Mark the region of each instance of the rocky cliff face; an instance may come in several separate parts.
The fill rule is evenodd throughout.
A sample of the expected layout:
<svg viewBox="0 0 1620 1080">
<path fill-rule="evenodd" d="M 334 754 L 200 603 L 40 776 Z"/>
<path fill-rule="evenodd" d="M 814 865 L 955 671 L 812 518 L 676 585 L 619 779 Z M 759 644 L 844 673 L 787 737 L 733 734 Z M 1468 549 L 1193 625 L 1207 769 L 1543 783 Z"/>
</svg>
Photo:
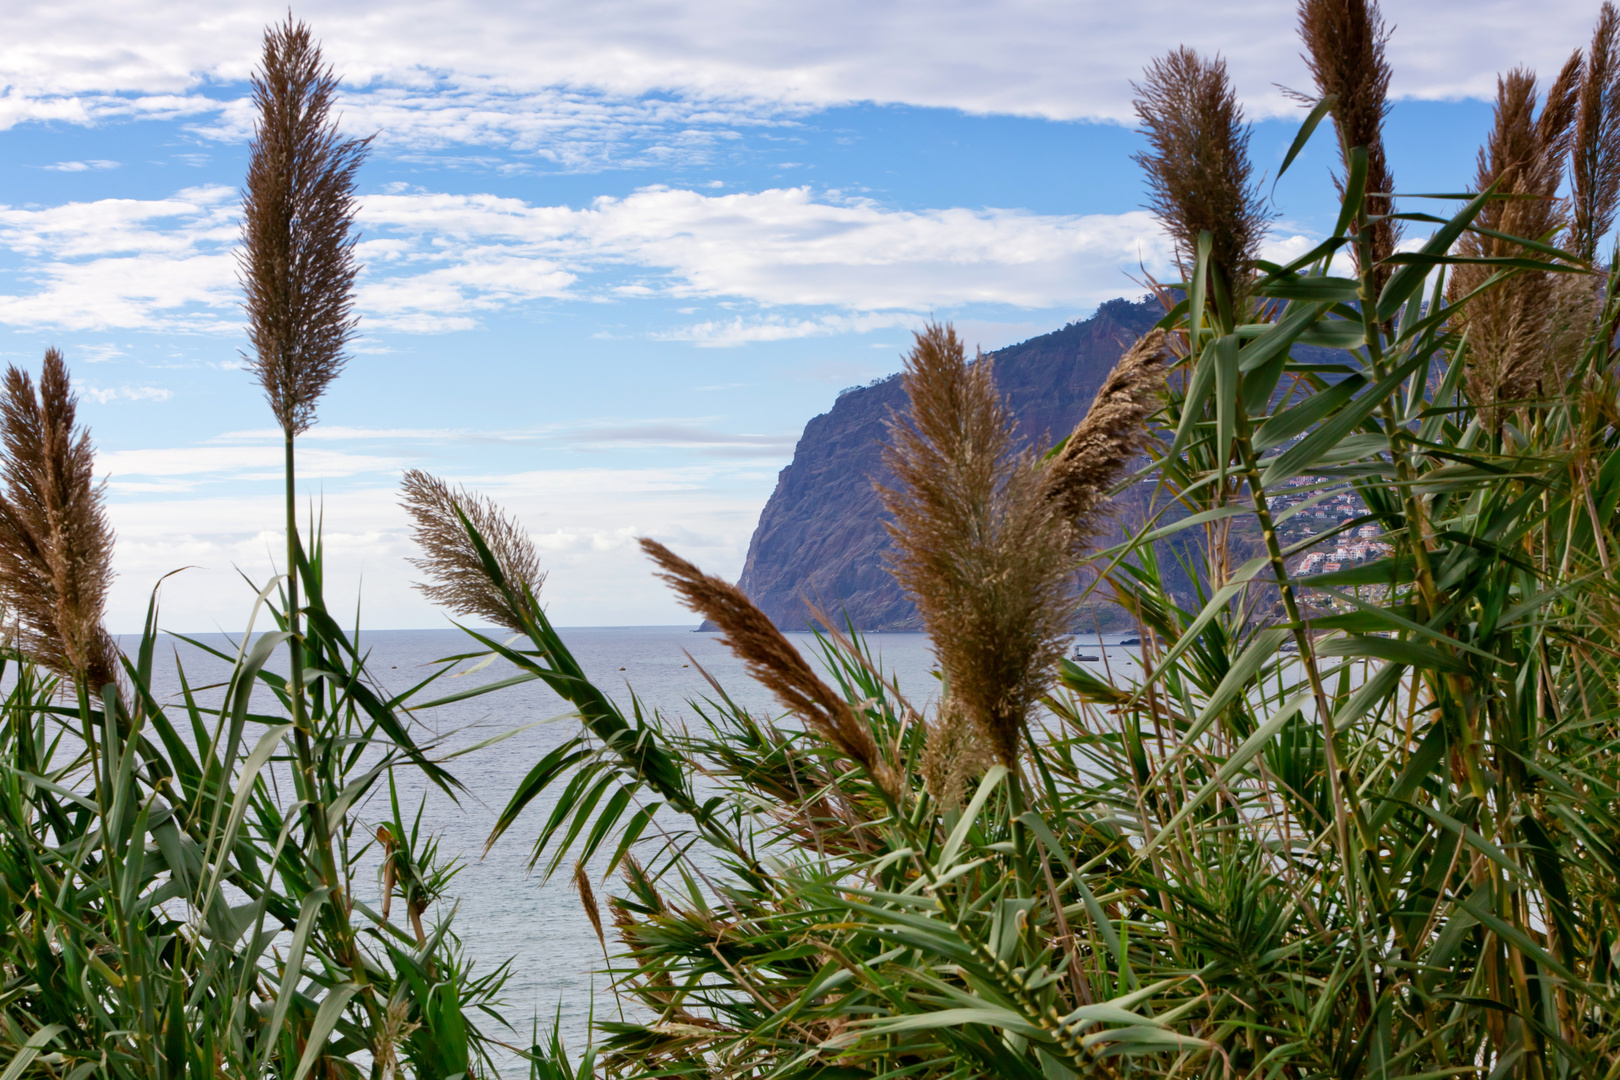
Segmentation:
<svg viewBox="0 0 1620 1080">
<path fill-rule="evenodd" d="M 873 481 L 888 482 L 882 460 L 887 418 L 907 404 L 898 375 L 840 395 L 832 410 L 810 421 L 759 520 L 739 585 L 782 629 L 800 629 L 806 625 L 806 597 L 835 615 L 845 611 L 860 630 L 919 630 L 918 613 L 887 571 L 884 557 L 890 545 Z M 1026 437 L 1050 443 L 1068 434 L 1088 408 L 1100 384 L 1122 352 L 1164 313 L 1156 302 L 1117 300 L 1102 305 L 1091 319 L 993 353 L 996 377 Z"/>
</svg>

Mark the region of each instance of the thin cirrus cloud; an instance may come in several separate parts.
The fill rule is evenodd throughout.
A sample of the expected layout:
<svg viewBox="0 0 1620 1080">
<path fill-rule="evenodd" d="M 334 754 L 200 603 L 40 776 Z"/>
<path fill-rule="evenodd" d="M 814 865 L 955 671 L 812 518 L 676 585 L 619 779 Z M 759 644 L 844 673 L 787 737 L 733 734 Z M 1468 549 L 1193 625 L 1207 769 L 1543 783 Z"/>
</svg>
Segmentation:
<svg viewBox="0 0 1620 1080">
<path fill-rule="evenodd" d="M 819 195 L 804 187 L 721 195 L 658 186 L 620 198 L 602 197 L 581 208 L 536 205 L 508 196 L 419 193 L 374 194 L 363 201 L 361 255 L 367 266 L 356 301 L 370 328 L 414 333 L 470 329 L 491 311 L 547 300 L 644 296 L 740 300 L 766 307 L 793 305 L 832 307 L 867 315 L 706 321 L 664 332 L 669 337 L 721 345 L 906 325 L 904 318 L 877 314 L 983 302 L 1033 308 L 1094 303 L 1117 293 L 1120 270 L 1163 269 L 1170 254 L 1163 232 L 1145 211 L 1113 215 L 1045 215 L 1002 209 L 896 210 L 868 200 Z M 22 258 L 27 289 L 0 297 L 0 321 L 16 326 L 202 332 L 236 332 L 234 192 L 214 185 L 155 200 L 109 199 L 38 209 L 0 208 L 0 243 Z"/>
<path fill-rule="evenodd" d="M 564 439 L 575 446 L 592 449 L 678 449 L 691 451 L 707 456 L 781 461 L 791 455 L 798 438 L 797 433 L 781 434 L 756 434 L 723 432 L 712 428 L 675 423 L 645 423 L 632 425 L 587 427 L 567 434 Z"/>
<path fill-rule="evenodd" d="M 824 314 L 813 318 L 795 318 L 778 315 L 735 316 L 730 319 L 711 319 L 653 334 L 659 340 L 688 341 L 704 347 L 735 347 L 754 343 L 867 332 L 898 327 L 914 328 L 923 322 L 922 316 L 910 313 Z"/>
<path fill-rule="evenodd" d="M 561 422 L 542 427 L 507 431 L 436 428 L 376 428 L 338 425 L 314 427 L 300 436 L 301 443 L 361 442 L 394 448 L 401 454 L 415 453 L 428 443 L 494 443 L 564 449 L 608 450 L 679 449 L 714 456 L 780 459 L 790 454 L 798 437 L 793 433 L 763 434 L 725 432 L 712 426 L 712 418 L 653 419 L 632 423 L 616 420 Z M 281 430 L 268 428 L 221 433 L 208 443 L 233 448 L 246 444 L 255 448 L 236 458 L 212 459 L 206 448 L 176 452 L 175 463 L 193 463 L 196 469 L 223 472 L 238 468 L 245 462 L 258 468 L 270 452 L 280 453 Z M 400 457 L 362 457 L 338 451 L 328 464 L 329 471 L 339 461 L 352 463 L 356 472 L 378 469 L 385 472 L 399 467 Z"/>
<path fill-rule="evenodd" d="M 41 167 L 48 171 L 66 172 L 70 173 L 116 169 L 120 167 L 121 163 L 116 161 L 103 159 L 92 159 L 85 161 L 63 161 Z"/>
<path fill-rule="evenodd" d="M 187 491 L 208 483 L 282 479 L 283 448 L 268 442 L 258 446 L 199 446 L 131 449 L 97 452 L 96 469 L 115 491 L 141 492 L 166 490 Z M 401 466 L 400 458 L 332 450 L 320 447 L 305 447 L 299 451 L 299 476 L 310 479 L 345 478 L 368 474 L 395 473 Z"/>
</svg>

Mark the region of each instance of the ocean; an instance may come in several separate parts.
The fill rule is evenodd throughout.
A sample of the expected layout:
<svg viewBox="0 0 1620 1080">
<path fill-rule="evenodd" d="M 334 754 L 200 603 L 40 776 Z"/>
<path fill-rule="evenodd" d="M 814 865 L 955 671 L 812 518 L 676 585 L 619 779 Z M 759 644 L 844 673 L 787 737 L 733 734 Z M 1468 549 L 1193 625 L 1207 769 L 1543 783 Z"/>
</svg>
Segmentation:
<svg viewBox="0 0 1620 1080">
<path fill-rule="evenodd" d="M 440 836 L 440 853 L 464 864 L 428 924 L 454 910 L 452 928 L 480 973 L 511 962 L 503 1000 L 514 1031 L 500 1033 L 488 1020 L 479 1021 L 489 1033 L 526 1047 L 537 1016 L 544 1031 L 558 1014 L 571 1052 L 584 1049 L 593 1007 L 599 1015 L 615 1006 L 603 974 L 603 951 L 573 889 L 569 862 L 549 881 L 529 869 L 531 845 L 554 802 L 554 793 L 539 798 L 486 854 L 483 849 L 496 818 L 529 768 L 579 728 L 564 702 L 538 681 L 418 713 L 416 737 L 444 754 L 531 724 L 509 739 L 456 758 L 446 765 L 467 789 L 455 803 L 406 770 L 400 770 L 402 809 L 409 816 L 425 797 L 424 827 Z M 781 711 L 747 676 L 716 634 L 695 632 L 688 626 L 561 628 L 561 635 L 590 678 L 628 711 L 631 695 L 668 716 L 690 715 L 689 703 L 715 694 L 698 668 L 705 669 L 738 705 L 772 716 Z M 442 657 L 473 651 L 478 644 L 457 629 L 363 632 L 359 640 L 373 677 L 384 691 L 400 692 L 430 675 Z M 907 697 L 920 709 L 938 695 L 931 651 L 923 634 L 875 634 L 866 640 Z M 179 659 L 192 686 L 222 679 L 229 666 L 181 640 L 167 639 L 153 676 L 158 700 L 180 700 L 173 658 Z M 477 671 L 441 680 L 426 696 L 436 697 L 513 675 L 509 663 L 502 660 Z M 384 783 L 352 811 L 365 824 L 390 816 Z M 380 889 L 375 874 L 365 873 L 354 884 L 357 899 L 376 905 Z M 1114 645 L 1122 635 L 1105 636 L 1110 663 L 1124 664 L 1135 650 Z M 599 857 L 592 877 L 601 900 L 618 884 L 600 880 L 606 857 Z M 215 648 L 234 654 L 235 644 L 224 635 L 194 635 Z M 809 634 L 788 635 L 815 660 L 815 639 Z M 1084 652 L 1102 655 L 1095 636 L 1074 639 Z M 262 690 L 264 711 L 273 710 L 273 700 Z"/>
</svg>

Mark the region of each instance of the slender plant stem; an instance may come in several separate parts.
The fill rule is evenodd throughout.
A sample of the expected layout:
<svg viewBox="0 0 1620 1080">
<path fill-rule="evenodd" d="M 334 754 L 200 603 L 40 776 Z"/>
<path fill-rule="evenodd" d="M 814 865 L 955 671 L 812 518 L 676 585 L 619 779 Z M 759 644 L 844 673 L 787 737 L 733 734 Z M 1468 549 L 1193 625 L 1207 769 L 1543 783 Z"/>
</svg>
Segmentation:
<svg viewBox="0 0 1620 1080">
<path fill-rule="evenodd" d="M 331 926 L 355 983 L 364 988 L 369 982 L 348 918 L 348 903 L 337 866 L 330 828 L 316 774 L 311 725 L 305 701 L 304 684 L 305 659 L 299 614 L 299 547 L 296 516 L 295 485 L 295 436 L 289 428 L 285 433 L 285 501 L 287 553 L 287 626 L 289 634 L 289 667 L 288 688 L 294 727 L 295 750 L 305 808 L 321 869 L 323 884 L 327 887 Z M 376 1003 L 370 994 L 363 994 L 364 1004 L 375 1023 L 378 1019 Z"/>
</svg>

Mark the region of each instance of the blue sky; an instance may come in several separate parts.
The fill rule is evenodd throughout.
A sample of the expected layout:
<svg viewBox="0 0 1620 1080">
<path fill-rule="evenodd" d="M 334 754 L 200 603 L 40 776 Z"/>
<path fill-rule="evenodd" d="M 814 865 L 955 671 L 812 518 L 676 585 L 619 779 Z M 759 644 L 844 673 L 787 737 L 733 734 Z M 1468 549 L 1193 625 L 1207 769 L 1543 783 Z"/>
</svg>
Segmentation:
<svg viewBox="0 0 1620 1080">
<path fill-rule="evenodd" d="M 367 626 L 444 625 L 409 587 L 411 546 L 393 492 L 402 468 L 423 467 L 490 493 L 525 521 L 546 560 L 551 613 L 564 626 L 685 621 L 633 549 L 633 537 L 653 534 L 716 573 L 737 574 L 756 518 L 807 419 L 829 408 L 840 388 L 895 371 L 910 328 L 935 314 L 989 349 L 1056 328 L 1115 296 L 1139 294 L 1130 274 L 1166 271 L 1167 244 L 1141 206 L 1128 83 L 1152 56 L 1183 42 L 1225 56 L 1253 119 L 1255 163 L 1273 177 L 1300 115 L 1275 85 L 1306 87 L 1289 4 L 892 2 L 507 4 L 408 0 L 298 6 L 345 77 L 344 125 L 378 140 L 362 176 L 362 337 L 301 450 L 304 490 L 323 507 L 336 595 L 361 598 Z M 275 550 L 280 449 L 260 393 L 240 367 L 241 332 L 233 265 L 237 194 L 251 121 L 244 84 L 275 3 L 8 4 L 0 33 L 0 357 L 33 367 L 47 344 L 63 347 L 83 396 L 120 537 L 112 629 L 134 629 L 155 579 L 186 565 L 164 588 L 165 625 L 181 631 L 239 627 L 253 599 L 235 570 L 263 579 Z M 1398 101 L 1388 137 L 1401 190 L 1457 190 L 1469 181 L 1497 71 L 1520 62 L 1548 72 L 1589 35 L 1595 4 L 1388 2 Z M 1275 187 L 1274 253 L 1302 250 L 1331 225 L 1330 143 L 1322 138 Z"/>
</svg>

